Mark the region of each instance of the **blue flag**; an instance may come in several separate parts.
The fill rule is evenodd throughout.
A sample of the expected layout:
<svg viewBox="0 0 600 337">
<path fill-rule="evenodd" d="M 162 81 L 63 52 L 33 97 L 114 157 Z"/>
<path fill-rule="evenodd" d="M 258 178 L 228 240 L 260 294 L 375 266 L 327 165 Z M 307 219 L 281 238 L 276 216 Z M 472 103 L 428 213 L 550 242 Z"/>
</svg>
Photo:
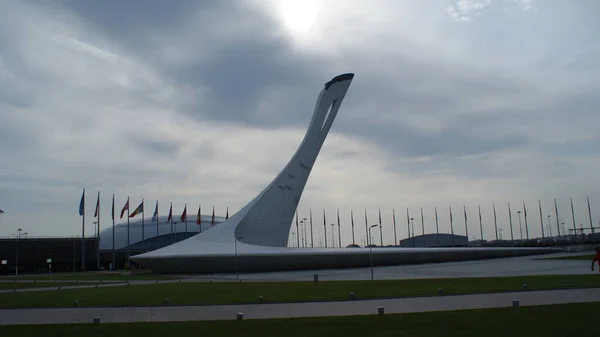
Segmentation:
<svg viewBox="0 0 600 337">
<path fill-rule="evenodd" d="M 82 216 L 83 216 L 84 212 L 85 194 L 85 189 L 84 187 L 80 202 L 79 209 L 79 215 Z"/>
</svg>

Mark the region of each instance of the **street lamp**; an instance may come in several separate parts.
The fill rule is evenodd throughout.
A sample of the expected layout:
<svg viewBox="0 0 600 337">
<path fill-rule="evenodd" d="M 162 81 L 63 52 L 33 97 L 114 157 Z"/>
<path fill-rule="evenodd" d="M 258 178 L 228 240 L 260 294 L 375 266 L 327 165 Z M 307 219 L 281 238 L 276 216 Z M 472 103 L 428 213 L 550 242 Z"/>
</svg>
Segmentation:
<svg viewBox="0 0 600 337">
<path fill-rule="evenodd" d="M 519 210 L 520 211 L 517 211 L 519 218 L 520 234 L 520 239 L 523 240 L 522 226 L 521 217 L 521 213 L 523 213 Z"/>
<path fill-rule="evenodd" d="M 28 233 L 22 233 L 22 229 L 20 227 L 19 229 L 17 234 L 12 234 L 16 236 L 16 253 L 15 264 L 16 266 L 15 271 L 15 275 L 18 276 L 19 262 L 19 243 L 20 237 L 21 235 L 25 235 Z"/>
<path fill-rule="evenodd" d="M 300 222 L 299 235 L 304 232 L 304 221 L 302 220 L 300 220 Z M 305 247 L 304 240 L 304 235 L 301 235 L 302 247 Z"/>
<path fill-rule="evenodd" d="M 372 249 L 372 245 L 369 245 L 370 264 L 371 281 L 372 280 L 374 280 L 373 266 Z M 369 237 L 371 237 L 371 229 L 378 226 L 376 223 L 375 225 L 371 225 L 369 228 Z"/>
<path fill-rule="evenodd" d="M 236 237 L 234 238 L 235 256 L 236 276 L 236 279 L 240 280 L 239 279 L 239 273 L 238 262 L 237 245 L 237 241 L 242 239 L 245 237 Z"/>
</svg>

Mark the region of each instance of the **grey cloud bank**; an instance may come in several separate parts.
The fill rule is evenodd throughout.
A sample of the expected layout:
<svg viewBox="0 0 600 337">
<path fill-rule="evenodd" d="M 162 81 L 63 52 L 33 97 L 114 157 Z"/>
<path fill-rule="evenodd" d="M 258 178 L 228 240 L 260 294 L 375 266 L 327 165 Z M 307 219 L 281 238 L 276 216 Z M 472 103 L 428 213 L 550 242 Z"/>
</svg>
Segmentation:
<svg viewBox="0 0 600 337">
<path fill-rule="evenodd" d="M 335 208 L 343 208 L 342 221 L 348 221 L 349 209 L 385 209 L 384 222 L 390 223 L 391 207 L 416 211 L 423 205 L 430 223 L 434 206 L 444 210 L 466 204 L 470 213 L 479 202 L 489 225 L 492 202 L 521 204 L 524 199 L 534 209 L 539 198 L 549 211 L 556 196 L 568 225 L 568 196 L 576 198 L 577 223 L 586 223 L 585 195 L 600 203 L 596 173 L 600 165 L 598 144 L 600 69 L 590 61 L 600 50 L 600 44 L 590 37 L 600 27 L 590 13 L 596 11 L 596 3 L 501 1 L 317 1 L 318 17 L 309 31 L 292 30 L 276 1 L 256 0 L 242 2 L 151 1 L 103 2 L 62 1 L 54 4 L 29 1 L 5 1 L 0 4 L 0 79 L 0 208 L 6 212 L 0 220 L 0 235 L 8 235 L 21 227 L 40 235 L 77 235 L 81 223 L 76 210 L 82 187 L 88 191 L 88 209 L 94 206 L 96 189 L 102 192 L 103 211 L 108 212 L 111 194 L 115 193 L 119 210 L 126 198 L 174 202 L 175 213 L 202 202 L 204 209 L 235 210 L 258 192 L 287 161 L 300 142 L 320 87 L 333 76 L 349 70 L 357 74 L 308 184 L 299 208 L 303 214 L 312 208 L 317 218 L 324 207 L 333 219 Z"/>
</svg>

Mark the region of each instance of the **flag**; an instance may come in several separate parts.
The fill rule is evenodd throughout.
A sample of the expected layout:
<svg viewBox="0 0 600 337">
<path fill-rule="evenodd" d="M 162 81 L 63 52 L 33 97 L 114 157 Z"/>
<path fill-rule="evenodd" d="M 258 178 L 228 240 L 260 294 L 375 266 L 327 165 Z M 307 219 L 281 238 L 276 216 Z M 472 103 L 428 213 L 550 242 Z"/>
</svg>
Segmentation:
<svg viewBox="0 0 600 337">
<path fill-rule="evenodd" d="M 171 203 L 168 216 L 167 222 L 172 221 L 172 203 Z"/>
<path fill-rule="evenodd" d="M 213 208 L 211 220 L 211 226 L 214 226 L 215 224 L 215 210 L 213 205 Z"/>
<path fill-rule="evenodd" d="M 84 187 L 80 202 L 79 209 L 79 215 L 82 216 L 83 216 L 84 212 L 85 196 L 85 189 Z"/>
<path fill-rule="evenodd" d="M 201 205 L 199 205 L 199 207 L 197 215 L 196 223 L 197 225 L 201 225 Z"/>
<path fill-rule="evenodd" d="M 180 217 L 180 222 L 185 222 L 187 215 L 187 204 L 186 204 L 182 213 Z"/>
<path fill-rule="evenodd" d="M 227 220 L 229 217 L 228 211 L 228 207 L 227 206 L 226 215 L 225 219 Z"/>
<path fill-rule="evenodd" d="M 100 193 L 98 190 L 98 194 L 96 206 L 94 216 L 94 218 L 98 217 L 100 204 L 99 199 L 100 201 Z"/>
<path fill-rule="evenodd" d="M 153 214 L 152 220 L 151 221 L 153 222 L 157 221 L 158 223 L 158 200 L 156 203 L 155 210 Z"/>
<path fill-rule="evenodd" d="M 131 213 L 129 217 L 133 218 L 134 217 L 138 214 L 142 213 L 143 211 L 143 200 L 138 207 Z"/>
<path fill-rule="evenodd" d="M 115 206 L 114 201 L 114 193 L 113 196 L 112 201 L 111 216 L 112 220 L 116 219 L 115 218 L 115 213 L 114 210 L 115 212 L 114 204 Z"/>
<path fill-rule="evenodd" d="M 122 209 L 120 216 L 121 220 L 122 219 L 124 214 L 126 210 L 129 211 L 129 198 L 128 198 L 126 203 Z"/>
</svg>

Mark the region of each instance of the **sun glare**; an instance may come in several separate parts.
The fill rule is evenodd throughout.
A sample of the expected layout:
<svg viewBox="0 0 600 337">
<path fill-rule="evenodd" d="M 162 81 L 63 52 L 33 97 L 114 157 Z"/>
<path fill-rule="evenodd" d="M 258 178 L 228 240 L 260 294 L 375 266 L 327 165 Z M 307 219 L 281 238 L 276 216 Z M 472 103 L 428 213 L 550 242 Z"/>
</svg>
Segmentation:
<svg viewBox="0 0 600 337">
<path fill-rule="evenodd" d="M 315 24 L 317 20 L 319 11 L 318 0 L 283 0 L 281 3 L 281 13 L 283 21 L 287 29 L 296 34 L 307 34 Z"/>
</svg>

